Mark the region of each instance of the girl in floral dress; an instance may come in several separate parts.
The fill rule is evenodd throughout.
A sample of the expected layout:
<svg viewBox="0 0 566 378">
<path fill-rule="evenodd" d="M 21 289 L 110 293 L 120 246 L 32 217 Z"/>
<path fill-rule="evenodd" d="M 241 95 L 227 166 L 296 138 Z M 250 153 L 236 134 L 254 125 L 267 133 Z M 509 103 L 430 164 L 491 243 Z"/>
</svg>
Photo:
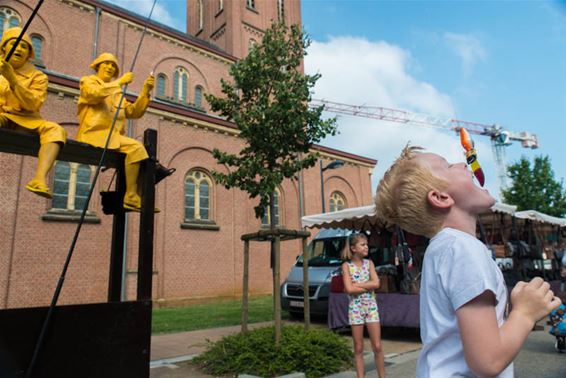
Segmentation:
<svg viewBox="0 0 566 378">
<path fill-rule="evenodd" d="M 375 270 L 373 262 L 367 258 L 368 252 L 368 243 L 366 235 L 361 233 L 350 234 L 347 245 L 342 256 L 345 261 L 342 265 L 342 273 L 344 284 L 344 290 L 350 297 L 348 314 L 351 327 L 354 346 L 354 356 L 357 378 L 365 377 L 363 355 L 363 334 L 364 324 L 366 325 L 374 354 L 375 364 L 380 378 L 385 377 L 384 356 L 381 344 L 381 335 L 378 310 L 374 291 L 380 287 L 380 282 Z"/>
</svg>

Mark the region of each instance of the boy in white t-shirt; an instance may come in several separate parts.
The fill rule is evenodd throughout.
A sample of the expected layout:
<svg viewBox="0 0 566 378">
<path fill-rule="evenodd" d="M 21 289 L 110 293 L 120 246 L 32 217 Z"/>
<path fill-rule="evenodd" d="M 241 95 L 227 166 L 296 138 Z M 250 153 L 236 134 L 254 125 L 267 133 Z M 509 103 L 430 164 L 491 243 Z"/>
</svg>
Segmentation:
<svg viewBox="0 0 566 378">
<path fill-rule="evenodd" d="M 420 147 L 406 147 L 401 155 L 385 174 L 377 189 L 376 202 L 377 213 L 387 224 L 397 224 L 408 231 L 431 239 L 424 258 L 421 281 L 420 318 L 423 347 L 417 365 L 417 377 L 492 376 L 513 377 L 512 363 L 535 323 L 561 304 L 549 288 L 549 284 L 538 277 L 529 282 L 519 282 L 511 292 L 512 311 L 503 319 L 507 301 L 507 289 L 501 272 L 491 257 L 489 250 L 476 237 L 476 219 L 479 214 L 489 209 L 496 202 L 490 194 L 473 183 L 473 174 L 464 163 L 450 164 L 439 155 L 422 152 Z"/>
</svg>

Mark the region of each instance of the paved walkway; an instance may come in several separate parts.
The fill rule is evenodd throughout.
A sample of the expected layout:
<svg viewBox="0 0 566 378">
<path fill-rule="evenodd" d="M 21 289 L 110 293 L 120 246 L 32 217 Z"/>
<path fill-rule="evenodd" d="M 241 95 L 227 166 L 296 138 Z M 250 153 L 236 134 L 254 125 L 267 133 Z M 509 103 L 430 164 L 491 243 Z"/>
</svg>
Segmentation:
<svg viewBox="0 0 566 378">
<path fill-rule="evenodd" d="M 230 327 L 215 328 L 188 332 L 184 332 L 152 336 L 151 343 L 151 350 L 150 359 L 155 365 L 155 361 L 184 356 L 190 356 L 200 354 L 206 350 L 207 340 L 214 342 L 225 336 L 236 333 L 241 332 L 241 326 L 234 326 Z M 270 325 L 270 322 L 250 324 L 249 329 Z"/>
<path fill-rule="evenodd" d="M 179 377 L 183 376 L 202 377 L 209 377 L 194 370 L 189 373 L 182 370 L 190 368 L 179 362 L 188 360 L 206 350 L 207 340 L 216 341 L 227 335 L 240 332 L 241 326 L 235 326 L 153 336 L 151 343 L 151 377 Z M 396 356 L 420 349 L 421 345 L 417 330 L 411 329 L 385 328 L 382 332 L 382 345 L 384 349 L 386 360 Z M 369 339 L 365 337 L 364 341 L 366 371 L 373 368 L 373 356 Z M 250 324 L 249 329 L 271 325 L 272 322 Z M 341 334 L 349 340 L 350 345 L 352 345 L 349 329 L 345 329 Z M 326 327 L 325 323 L 313 323 L 312 327 Z M 338 377 L 349 377 L 348 373 L 341 373 Z M 288 322 L 295 324 L 302 324 L 299 322 Z M 369 373 L 368 376 L 376 376 Z"/>
</svg>

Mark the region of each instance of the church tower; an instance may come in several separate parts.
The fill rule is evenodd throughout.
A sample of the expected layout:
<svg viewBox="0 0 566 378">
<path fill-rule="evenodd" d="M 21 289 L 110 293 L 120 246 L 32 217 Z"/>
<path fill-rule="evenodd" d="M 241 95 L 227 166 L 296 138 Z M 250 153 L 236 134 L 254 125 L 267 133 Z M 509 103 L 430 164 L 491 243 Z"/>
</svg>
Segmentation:
<svg viewBox="0 0 566 378">
<path fill-rule="evenodd" d="M 242 58 L 246 56 L 250 46 L 262 40 L 264 31 L 270 26 L 273 21 L 283 21 L 286 25 L 301 24 L 301 17 L 300 0 L 187 0 L 187 33 L 217 46 L 237 58 Z"/>
</svg>

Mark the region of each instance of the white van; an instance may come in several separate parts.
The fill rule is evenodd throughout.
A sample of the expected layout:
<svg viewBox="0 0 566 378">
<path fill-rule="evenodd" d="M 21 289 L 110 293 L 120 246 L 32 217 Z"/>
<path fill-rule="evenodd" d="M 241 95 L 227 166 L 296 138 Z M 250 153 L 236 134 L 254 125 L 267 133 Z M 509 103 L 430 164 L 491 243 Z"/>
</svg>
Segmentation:
<svg viewBox="0 0 566 378">
<path fill-rule="evenodd" d="M 346 229 L 321 229 L 307 247 L 308 263 L 309 296 L 310 302 L 310 313 L 316 315 L 327 315 L 331 280 L 334 273 L 340 270 L 341 262 L 341 253 L 345 246 L 348 237 L 353 231 Z M 303 273 L 303 259 L 301 253 L 281 287 L 281 299 L 282 309 L 289 311 L 293 317 L 302 317 L 304 312 Z"/>
</svg>

